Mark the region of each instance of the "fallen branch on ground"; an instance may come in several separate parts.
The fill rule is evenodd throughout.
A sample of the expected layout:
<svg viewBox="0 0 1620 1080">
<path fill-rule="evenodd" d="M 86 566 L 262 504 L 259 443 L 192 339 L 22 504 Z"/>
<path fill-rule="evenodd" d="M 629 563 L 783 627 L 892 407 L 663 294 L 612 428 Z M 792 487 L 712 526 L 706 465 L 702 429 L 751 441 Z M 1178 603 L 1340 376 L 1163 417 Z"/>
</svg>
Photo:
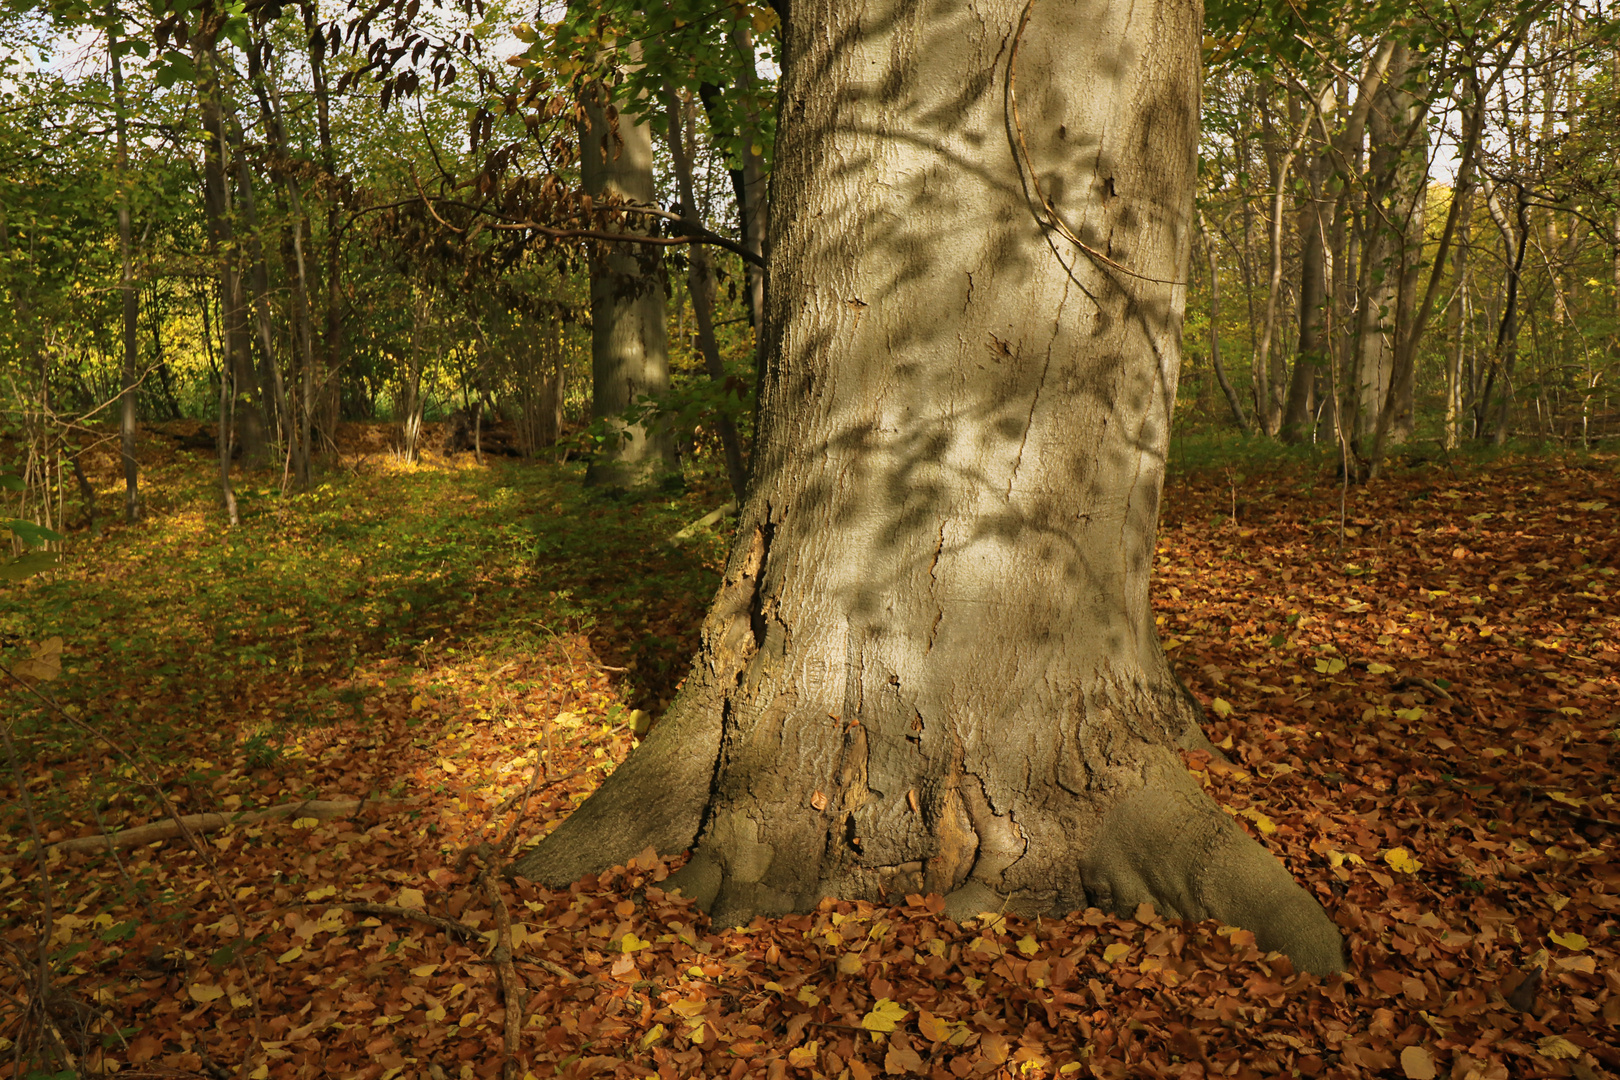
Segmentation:
<svg viewBox="0 0 1620 1080">
<path fill-rule="evenodd" d="M 104 833 L 61 841 L 48 846 L 46 851 L 67 854 L 131 847 L 181 837 L 187 830 L 200 834 L 218 831 L 233 825 L 247 825 L 279 817 L 306 817 L 329 820 L 351 816 L 359 810 L 365 800 L 308 800 L 263 809 L 229 813 L 200 813 L 171 818 L 110 833 Z"/>
</svg>

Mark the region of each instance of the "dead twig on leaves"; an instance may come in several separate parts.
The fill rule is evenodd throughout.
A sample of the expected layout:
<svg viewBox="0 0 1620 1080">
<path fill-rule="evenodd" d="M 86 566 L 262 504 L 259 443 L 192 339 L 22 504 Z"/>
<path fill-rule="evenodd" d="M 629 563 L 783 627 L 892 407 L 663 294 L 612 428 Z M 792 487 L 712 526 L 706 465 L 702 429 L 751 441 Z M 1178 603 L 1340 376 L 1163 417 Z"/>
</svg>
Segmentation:
<svg viewBox="0 0 1620 1080">
<path fill-rule="evenodd" d="M 1398 678 L 1393 684 L 1394 690 L 1409 687 L 1418 687 L 1442 700 L 1449 701 L 1455 701 L 1454 697 L 1430 679 L 1409 675 Z"/>
<path fill-rule="evenodd" d="M 489 957 L 495 968 L 505 1007 L 503 1031 L 504 1047 L 503 1080 L 517 1080 L 521 1074 L 519 1062 L 524 999 L 512 961 L 512 940 L 510 915 L 496 877 L 492 872 L 495 861 L 495 851 L 488 843 L 477 845 L 473 855 L 482 865 L 477 877 L 496 917 L 496 941 Z"/>
<path fill-rule="evenodd" d="M 246 916 L 234 896 L 221 877 L 211 849 L 202 842 L 197 832 L 188 828 L 166 792 L 146 766 L 144 761 L 107 734 L 69 713 L 32 683 L 21 677 L 8 666 L 0 664 L 0 674 L 24 690 L 62 721 L 106 746 L 129 766 L 139 783 L 153 794 L 175 828 L 175 834 L 183 838 L 200 859 L 213 885 L 228 905 L 239 929 L 247 924 Z M 252 1013 L 251 1047 L 240 1063 L 238 1076 L 245 1080 L 263 1058 L 264 1016 L 256 979 L 246 963 L 246 949 L 239 949 L 235 959 L 235 966 L 243 978 Z M 40 862 L 46 929 L 40 948 L 40 963 L 46 964 L 46 943 L 51 939 L 49 881 L 44 872 L 49 860 L 30 811 L 29 818 L 33 830 L 35 855 Z M 8 724 L 0 724 L 0 730 L 21 791 L 26 795 L 27 786 L 23 779 Z M 39 974 L 41 995 L 48 991 L 48 968 L 42 967 Z M 60 1033 L 53 1025 L 51 1029 L 66 1052 Z"/>
<path fill-rule="evenodd" d="M 207 834 L 234 825 L 248 825 L 279 817 L 308 817 L 325 820 L 348 817 L 358 812 L 364 800 L 307 800 L 257 810 L 229 813 L 212 812 L 178 816 L 121 831 L 65 840 L 49 846 L 47 850 L 66 854 L 132 847 L 183 836 L 187 831 L 196 834 Z"/>
</svg>

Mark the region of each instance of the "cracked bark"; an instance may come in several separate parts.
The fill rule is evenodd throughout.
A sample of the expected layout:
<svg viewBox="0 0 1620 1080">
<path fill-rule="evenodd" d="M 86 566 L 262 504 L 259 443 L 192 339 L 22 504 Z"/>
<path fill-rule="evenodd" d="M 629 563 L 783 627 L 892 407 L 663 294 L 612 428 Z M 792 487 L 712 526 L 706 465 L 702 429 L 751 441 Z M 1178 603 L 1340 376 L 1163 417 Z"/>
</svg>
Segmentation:
<svg viewBox="0 0 1620 1080">
<path fill-rule="evenodd" d="M 631 857 L 647 846 L 693 855 L 672 881 L 724 924 L 810 908 L 827 895 L 892 901 L 914 892 L 940 893 L 956 919 L 990 908 L 1050 914 L 1095 904 L 1122 912 L 1150 899 L 1168 914 L 1243 925 L 1311 971 L 1342 967 L 1340 936 L 1316 900 L 1207 796 L 1179 761 L 1178 746 L 1204 745 L 1197 707 L 1169 669 L 1147 599 L 1185 296 L 1186 277 L 1197 122 L 1199 19 L 1193 0 L 1131 4 L 1049 0 L 1033 8 L 1019 44 L 1019 107 L 1029 159 L 1016 147 L 1004 79 L 1023 4 L 855 6 L 844 0 L 803 0 L 793 5 L 775 176 L 761 427 L 751 494 L 690 675 L 664 723 L 557 832 L 513 866 L 517 873 L 557 885 Z M 1073 233 L 1129 271 L 1090 258 L 1046 228 L 1029 201 L 1032 169 Z"/>
</svg>

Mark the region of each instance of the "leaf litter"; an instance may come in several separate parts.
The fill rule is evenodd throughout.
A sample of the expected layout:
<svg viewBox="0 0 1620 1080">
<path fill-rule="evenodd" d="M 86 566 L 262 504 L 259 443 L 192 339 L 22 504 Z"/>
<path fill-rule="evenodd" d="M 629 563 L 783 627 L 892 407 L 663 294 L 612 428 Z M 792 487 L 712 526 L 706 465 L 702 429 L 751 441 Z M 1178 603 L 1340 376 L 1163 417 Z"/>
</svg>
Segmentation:
<svg viewBox="0 0 1620 1080">
<path fill-rule="evenodd" d="M 30 1038 L 83 1074 L 381 1078 L 654 1076 L 881 1077 L 1596 1077 L 1620 1070 L 1615 830 L 1617 552 L 1612 469 L 1520 461 L 1402 474 L 1350 495 L 1342 548 L 1335 490 L 1283 473 L 1244 490 L 1216 469 L 1175 477 L 1167 487 L 1154 600 L 1166 646 L 1231 762 L 1191 752 L 1187 762 L 1218 800 L 1319 897 L 1346 933 L 1351 971 L 1324 980 L 1298 973 L 1240 929 L 1165 921 L 1148 904 L 1123 919 L 1092 909 L 1055 921 L 992 913 L 957 926 L 934 897 L 894 897 L 892 906 L 826 901 L 814 912 L 725 931 L 660 887 L 673 865 L 651 853 L 561 891 L 498 877 L 500 859 L 552 829 L 634 745 L 633 708 L 657 708 L 674 691 L 725 548 L 720 535 L 675 548 L 666 539 L 722 499 L 717 489 L 629 507 L 584 499 L 566 467 L 429 465 L 405 470 L 358 454 L 354 470 L 309 497 L 249 496 L 245 528 L 222 534 L 207 508 L 205 465 L 179 458 L 148 461 L 159 519 L 92 545 L 75 570 L 6 595 L 7 663 L 59 656 L 60 671 L 24 675 L 54 706 L 17 689 L 6 696 L 42 838 L 49 845 L 186 814 L 237 821 L 111 851 L 46 851 L 50 917 L 15 775 L 6 779 L 0 1076 Z M 51 978 L 39 1006 L 41 939 Z"/>
</svg>

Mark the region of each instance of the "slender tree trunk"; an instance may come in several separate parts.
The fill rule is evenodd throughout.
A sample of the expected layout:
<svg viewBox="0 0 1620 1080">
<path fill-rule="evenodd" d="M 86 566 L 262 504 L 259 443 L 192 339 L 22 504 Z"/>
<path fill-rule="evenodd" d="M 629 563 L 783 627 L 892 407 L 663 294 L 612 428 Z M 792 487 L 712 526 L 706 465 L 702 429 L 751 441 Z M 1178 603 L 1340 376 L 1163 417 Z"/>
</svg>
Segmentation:
<svg viewBox="0 0 1620 1080">
<path fill-rule="evenodd" d="M 1328 350 L 1325 335 L 1325 309 L 1330 300 L 1328 292 L 1328 255 L 1325 233 L 1327 227 L 1325 183 L 1329 164 L 1325 150 L 1313 156 L 1307 193 L 1308 202 L 1299 212 L 1298 227 L 1301 237 L 1298 346 L 1284 410 L 1281 433 L 1285 442 L 1296 443 L 1304 441 L 1311 435 L 1318 396 L 1318 383 L 1326 368 Z"/>
<path fill-rule="evenodd" d="M 588 485 L 627 489 L 644 487 L 677 469 L 673 434 L 665 424 L 626 424 L 618 417 L 642 397 L 658 398 L 669 389 L 665 293 L 648 252 L 617 250 L 592 255 L 591 264 L 591 308 L 593 328 L 593 417 L 606 422 L 617 439 L 601 449 L 587 471 Z M 584 190 L 599 206 L 614 198 L 645 205 L 655 202 L 651 129 L 646 123 L 605 105 L 591 90 L 584 101 L 587 120 L 581 132 L 581 170 Z M 625 222 L 626 231 L 640 227 L 635 222 Z"/>
<path fill-rule="evenodd" d="M 1239 397 L 1228 378 L 1221 355 L 1219 327 L 1220 311 L 1219 275 L 1219 258 L 1214 237 L 1209 230 L 1201 211 L 1198 215 L 1199 233 L 1206 254 L 1210 285 L 1210 348 L 1212 368 L 1219 385 L 1226 399 L 1234 419 L 1241 430 L 1248 432 L 1252 426 Z"/>
<path fill-rule="evenodd" d="M 192 55 L 197 77 L 198 107 L 204 139 L 204 203 L 210 254 L 218 271 L 220 319 L 219 335 L 222 364 L 230 369 L 229 420 L 235 430 L 223 442 L 234 440 L 241 446 L 244 467 L 261 467 L 267 460 L 267 433 L 253 371 L 228 173 L 228 145 L 224 123 L 221 66 L 215 39 L 224 19 L 216 13 L 209 15 L 191 36 Z M 222 467 L 228 470 L 229 456 Z"/>
<path fill-rule="evenodd" d="M 1380 413 L 1392 382 L 1395 342 L 1410 324 L 1419 285 L 1427 179 L 1427 140 L 1423 106 L 1408 84 L 1417 72 L 1408 46 L 1397 45 L 1389 66 L 1389 81 L 1379 92 L 1369 119 L 1371 154 L 1369 165 L 1370 181 L 1364 258 L 1366 265 L 1358 331 L 1354 385 L 1355 445 L 1365 453 L 1376 431 Z M 1398 443 L 1411 436 L 1412 402 L 1409 395 L 1398 399 L 1391 438 Z"/>
<path fill-rule="evenodd" d="M 704 245 L 692 244 L 688 251 L 688 286 L 698 333 L 699 349 L 710 377 L 719 387 L 726 388 L 727 377 L 714 332 L 712 314 L 716 283 L 708 251 Z M 671 90 L 666 103 L 669 145 L 682 203 L 683 217 L 698 229 L 706 227 L 696 203 L 692 156 L 693 144 L 688 123 L 689 110 Z M 742 454 L 740 437 L 732 417 L 721 410 L 716 417 L 729 479 L 736 499 L 742 501 L 746 484 L 746 466 Z"/>
<path fill-rule="evenodd" d="M 1480 412 L 1480 434 L 1487 434 L 1494 445 L 1503 445 L 1509 435 L 1512 415 L 1513 383 L 1518 355 L 1522 275 L 1529 241 L 1528 196 L 1523 186 L 1517 185 L 1514 220 L 1510 221 L 1497 196 L 1499 189 L 1493 189 L 1487 197 L 1487 205 L 1502 237 L 1505 251 L 1508 255 L 1504 305 L 1496 339 L 1492 365 L 1476 408 Z M 1490 416 L 1493 394 L 1500 382 L 1500 395 L 1493 423 Z"/>
<path fill-rule="evenodd" d="M 1470 245 L 1467 232 L 1468 224 L 1466 218 L 1460 226 L 1461 234 L 1453 254 L 1453 274 L 1456 285 L 1454 296 L 1447 313 L 1448 333 L 1450 348 L 1447 369 L 1447 395 L 1444 425 L 1444 445 L 1447 450 L 1458 447 L 1464 399 L 1464 369 L 1469 325 L 1467 317 Z"/>
<path fill-rule="evenodd" d="M 325 266 L 325 310 L 320 371 L 311 373 L 306 392 L 313 397 L 306 417 L 331 445 L 335 445 L 336 426 L 341 416 L 341 392 L 343 309 L 340 230 L 341 217 L 340 182 L 331 132 L 328 81 L 325 61 L 326 43 L 319 26 L 314 0 L 303 0 L 301 7 L 308 41 L 313 95 L 316 107 L 316 127 L 322 165 L 326 173 L 324 196 L 327 208 L 324 242 Z M 313 437 L 308 440 L 313 455 Z"/>
<path fill-rule="evenodd" d="M 123 363 L 120 399 L 120 450 L 125 483 L 125 520 L 132 523 L 143 516 L 144 508 L 139 486 L 138 465 L 135 453 L 137 428 L 136 391 L 139 379 L 138 332 L 138 300 L 133 268 L 132 233 L 129 192 L 127 112 L 122 73 L 121 57 L 114 29 L 118 24 L 116 4 L 109 3 L 107 11 L 109 30 L 109 50 L 116 130 L 116 171 L 119 188 L 117 211 L 121 264 L 121 284 L 123 323 Z"/>
<path fill-rule="evenodd" d="M 1147 597 L 1177 374 L 1195 180 L 1200 22 L 1196 0 L 1062 0 L 919 8 L 888 0 L 794 0 L 782 86 L 783 120 L 775 163 L 762 434 L 737 540 L 690 675 L 666 719 L 603 787 L 514 869 L 547 882 L 569 881 L 653 847 L 694 853 L 672 882 L 725 925 L 812 907 L 826 895 L 871 899 L 938 892 L 953 920 L 991 909 L 1050 914 L 1090 905 L 1127 912 L 1148 901 L 1169 915 L 1242 925 L 1313 972 L 1342 968 L 1341 937 L 1320 906 L 1190 778 L 1177 747 L 1203 744 L 1198 711 L 1164 659 Z"/>
<path fill-rule="evenodd" d="M 307 270 L 303 239 L 307 219 L 298 180 L 287 172 L 288 149 L 281 114 L 279 83 L 272 68 L 268 73 L 255 52 L 250 60 L 250 74 L 260 109 L 272 161 L 271 178 L 285 195 L 291 226 L 284 245 L 284 260 L 292 294 L 292 331 L 298 361 L 294 387 L 301 388 L 301 400 L 283 392 L 287 436 L 291 444 L 290 461 L 298 484 L 306 488 L 311 482 L 310 462 L 312 455 L 311 407 L 313 403 L 315 372 Z M 274 63 L 273 53 L 268 58 Z"/>
</svg>

